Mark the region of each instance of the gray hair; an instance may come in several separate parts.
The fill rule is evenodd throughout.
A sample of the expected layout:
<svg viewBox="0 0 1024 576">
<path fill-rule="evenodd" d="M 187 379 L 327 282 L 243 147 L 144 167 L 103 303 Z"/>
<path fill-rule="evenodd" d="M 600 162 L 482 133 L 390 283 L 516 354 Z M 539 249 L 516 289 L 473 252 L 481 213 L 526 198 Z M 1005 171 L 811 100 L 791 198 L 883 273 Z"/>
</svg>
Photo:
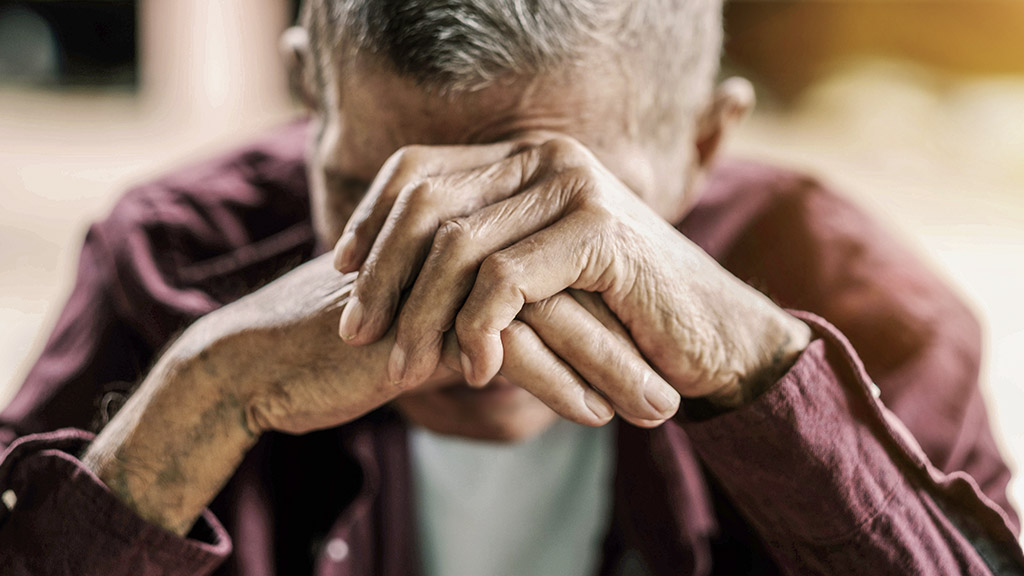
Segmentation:
<svg viewBox="0 0 1024 576">
<path fill-rule="evenodd" d="M 382 57 L 398 74 L 412 79 L 426 89 L 452 95 L 487 87 L 502 77 L 535 75 L 594 62 L 591 58 L 612 57 L 621 59 L 621 70 L 628 74 L 640 131 L 659 141 L 670 141 L 689 131 L 698 112 L 709 100 L 718 64 L 722 40 L 721 18 L 722 0 L 306 0 L 306 23 L 315 55 L 340 51 L 368 52 Z M 325 62 L 316 66 L 334 66 L 338 62 Z"/>
</svg>

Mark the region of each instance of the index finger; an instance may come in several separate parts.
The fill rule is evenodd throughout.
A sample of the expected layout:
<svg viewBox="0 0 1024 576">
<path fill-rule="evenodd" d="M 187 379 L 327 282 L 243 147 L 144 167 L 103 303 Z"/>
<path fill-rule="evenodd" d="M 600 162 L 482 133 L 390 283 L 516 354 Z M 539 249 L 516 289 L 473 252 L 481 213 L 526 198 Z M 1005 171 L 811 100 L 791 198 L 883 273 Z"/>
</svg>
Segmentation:
<svg viewBox="0 0 1024 576">
<path fill-rule="evenodd" d="M 347 223 L 334 249 L 334 265 L 339 272 L 350 272 L 358 270 L 368 255 L 399 195 L 405 187 L 420 180 L 446 173 L 470 170 L 491 164 L 513 155 L 523 147 L 524 141 L 516 140 L 483 145 L 455 146 L 407 146 L 398 150 L 385 162 Z"/>
</svg>

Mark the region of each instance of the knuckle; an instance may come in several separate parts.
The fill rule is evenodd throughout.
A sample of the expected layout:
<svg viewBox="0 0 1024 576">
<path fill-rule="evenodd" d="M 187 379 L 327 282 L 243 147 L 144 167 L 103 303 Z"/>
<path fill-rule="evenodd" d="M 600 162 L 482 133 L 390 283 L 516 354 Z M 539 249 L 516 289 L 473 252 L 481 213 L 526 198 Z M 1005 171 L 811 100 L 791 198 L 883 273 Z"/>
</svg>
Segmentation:
<svg viewBox="0 0 1024 576">
<path fill-rule="evenodd" d="M 549 163 L 557 167 L 574 165 L 579 161 L 582 155 L 583 151 L 582 145 L 576 140 L 567 136 L 560 135 L 552 138 L 544 142 L 541 146 L 542 153 Z"/>
<path fill-rule="evenodd" d="M 467 222 L 464 218 L 454 218 L 443 222 L 435 234 L 434 245 L 435 251 L 447 251 L 452 249 L 461 247 L 472 241 L 472 231 Z"/>
<path fill-rule="evenodd" d="M 598 178 L 597 170 L 592 166 L 587 164 L 567 168 L 562 174 L 565 179 L 571 183 L 571 187 L 575 189 L 578 195 L 585 200 L 592 200 L 600 197 L 599 190 L 597 187 L 592 185 Z"/>
<path fill-rule="evenodd" d="M 425 209 L 433 205 L 434 201 L 434 191 L 435 187 L 433 181 L 428 178 L 413 181 L 405 185 L 400 195 L 404 202 L 411 210 L 415 211 Z"/>
<path fill-rule="evenodd" d="M 426 147 L 422 145 L 407 145 L 402 147 L 392 154 L 389 161 L 394 163 L 397 168 L 406 169 L 416 169 L 425 162 L 427 152 Z"/>
<path fill-rule="evenodd" d="M 542 131 L 531 131 L 520 134 L 515 140 L 515 144 L 511 150 L 510 154 L 513 155 L 532 149 L 536 149 L 556 135 L 550 132 Z"/>
<path fill-rule="evenodd" d="M 479 270 L 478 279 L 493 287 L 512 285 L 514 281 L 520 274 L 520 265 L 515 259 L 502 252 L 498 252 L 491 255 L 486 258 L 481 265 Z"/>
<path fill-rule="evenodd" d="M 615 213 L 609 199 L 601 186 L 597 185 L 601 177 L 597 168 L 591 165 L 582 165 L 570 168 L 563 172 L 565 183 L 564 189 L 574 197 L 577 207 L 599 219 L 595 222 L 611 219 Z"/>
<path fill-rule="evenodd" d="M 342 231 L 342 236 L 351 233 L 355 238 L 351 241 L 358 243 L 366 240 L 362 239 L 370 234 L 370 227 L 367 221 L 368 214 L 361 214 L 357 211 L 350 217 Z"/>
<path fill-rule="evenodd" d="M 500 333 L 503 346 L 513 346 L 529 335 L 528 333 L 529 327 L 521 321 L 514 321 Z"/>
</svg>

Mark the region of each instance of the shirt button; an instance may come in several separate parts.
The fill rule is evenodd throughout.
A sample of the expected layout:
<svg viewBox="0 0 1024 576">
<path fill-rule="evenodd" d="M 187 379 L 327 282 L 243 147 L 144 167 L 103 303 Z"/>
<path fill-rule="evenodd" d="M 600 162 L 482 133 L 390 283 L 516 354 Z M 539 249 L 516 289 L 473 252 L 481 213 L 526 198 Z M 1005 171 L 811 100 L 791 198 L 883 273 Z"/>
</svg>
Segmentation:
<svg viewBox="0 0 1024 576">
<path fill-rule="evenodd" d="M 13 511 L 17 502 L 17 497 L 14 491 L 10 489 L 9 489 L 0 494 L 0 499 L 9 511 Z"/>
<path fill-rule="evenodd" d="M 339 538 L 334 538 L 329 541 L 326 547 L 327 556 L 334 562 L 341 562 L 349 555 L 349 546 L 345 541 Z"/>
</svg>

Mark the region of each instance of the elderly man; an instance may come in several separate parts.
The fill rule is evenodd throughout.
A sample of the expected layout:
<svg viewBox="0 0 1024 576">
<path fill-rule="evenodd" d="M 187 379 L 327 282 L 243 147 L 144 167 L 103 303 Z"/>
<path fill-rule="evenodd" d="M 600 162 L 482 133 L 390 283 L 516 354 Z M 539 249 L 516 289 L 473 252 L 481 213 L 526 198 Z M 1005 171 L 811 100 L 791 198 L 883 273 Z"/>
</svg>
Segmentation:
<svg viewBox="0 0 1024 576">
<path fill-rule="evenodd" d="M 305 6 L 304 27 L 285 36 L 314 120 L 283 129 L 262 143 L 134 190 L 88 234 L 74 294 L 23 389 L 2 416 L 7 451 L 0 469 L 3 574 L 403 574 L 1016 573 L 1024 570 L 1016 518 L 1004 495 L 1008 473 L 995 448 L 977 386 L 979 329 L 955 296 L 851 206 L 810 179 L 762 166 L 712 161 L 725 133 L 752 103 L 749 85 L 737 80 L 713 87 L 721 37 L 719 1 L 317 0 Z M 139 379 L 142 384 L 118 411 L 120 392 Z M 104 427 L 95 439 L 85 431 L 97 413 Z"/>
</svg>

